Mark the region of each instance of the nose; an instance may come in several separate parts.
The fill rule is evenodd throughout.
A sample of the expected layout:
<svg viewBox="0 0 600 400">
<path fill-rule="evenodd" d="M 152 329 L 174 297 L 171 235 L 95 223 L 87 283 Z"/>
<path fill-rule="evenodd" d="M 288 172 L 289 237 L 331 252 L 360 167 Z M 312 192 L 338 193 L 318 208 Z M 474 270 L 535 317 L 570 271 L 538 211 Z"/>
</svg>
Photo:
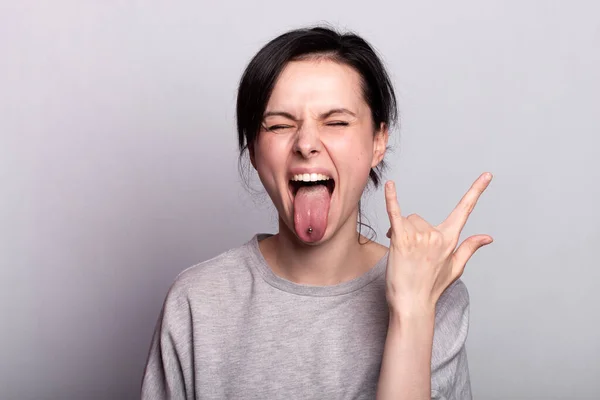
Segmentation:
<svg viewBox="0 0 600 400">
<path fill-rule="evenodd" d="M 313 157 L 317 155 L 321 152 L 322 148 L 322 144 L 319 133 L 317 128 L 313 126 L 309 126 L 305 122 L 297 132 L 297 136 L 294 145 L 294 152 L 300 154 L 304 158 L 309 158 Z"/>
</svg>

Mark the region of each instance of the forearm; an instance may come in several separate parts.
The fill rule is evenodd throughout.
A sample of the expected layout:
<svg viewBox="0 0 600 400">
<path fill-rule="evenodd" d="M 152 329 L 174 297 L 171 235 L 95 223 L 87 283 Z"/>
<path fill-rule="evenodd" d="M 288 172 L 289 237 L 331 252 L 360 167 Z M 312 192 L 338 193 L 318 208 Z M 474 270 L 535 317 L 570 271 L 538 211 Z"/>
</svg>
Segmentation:
<svg viewBox="0 0 600 400">
<path fill-rule="evenodd" d="M 403 317 L 390 312 L 390 320 L 384 350 L 377 392 L 377 400 L 393 400 L 408 399 L 413 400 L 430 399 L 431 393 L 431 359 L 435 318 L 435 311 L 428 313 Z"/>
</svg>

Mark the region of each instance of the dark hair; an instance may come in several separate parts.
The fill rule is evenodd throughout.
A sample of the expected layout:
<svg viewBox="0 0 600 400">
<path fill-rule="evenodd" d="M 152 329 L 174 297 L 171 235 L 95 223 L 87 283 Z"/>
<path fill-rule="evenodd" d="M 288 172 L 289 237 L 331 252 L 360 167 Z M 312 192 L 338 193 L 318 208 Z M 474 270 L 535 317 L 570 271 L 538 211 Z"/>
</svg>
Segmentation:
<svg viewBox="0 0 600 400">
<path fill-rule="evenodd" d="M 328 59 L 351 67 L 361 76 L 364 99 L 370 108 L 375 131 L 384 122 L 389 129 L 396 124 L 398 117 L 395 93 L 389 77 L 382 62 L 372 47 L 361 37 L 353 33 L 339 33 L 329 27 L 317 26 L 317 27 L 297 29 L 285 33 L 268 42 L 252 59 L 242 75 L 239 86 L 236 106 L 238 141 L 241 161 L 243 154 L 254 142 L 260 130 L 263 115 L 277 79 L 282 71 L 289 62 L 316 58 Z M 386 166 L 383 160 L 375 169 L 371 169 L 369 176 L 375 188 L 379 186 L 382 172 Z M 359 225 L 364 225 L 361 220 L 360 203 L 359 204 Z"/>
</svg>

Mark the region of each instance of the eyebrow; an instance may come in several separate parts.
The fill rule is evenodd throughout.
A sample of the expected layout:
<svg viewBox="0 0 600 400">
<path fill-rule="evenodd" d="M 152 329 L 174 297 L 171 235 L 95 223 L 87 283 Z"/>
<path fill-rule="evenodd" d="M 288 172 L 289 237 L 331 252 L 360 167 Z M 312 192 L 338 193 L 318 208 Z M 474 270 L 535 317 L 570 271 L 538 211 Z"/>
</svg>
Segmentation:
<svg viewBox="0 0 600 400">
<path fill-rule="evenodd" d="M 356 117 L 355 113 L 345 108 L 335 108 L 323 113 L 318 117 L 321 119 L 325 119 L 334 114 L 348 114 L 354 117 Z M 281 116 L 296 121 L 298 120 L 291 114 L 287 112 L 281 111 L 268 111 L 263 115 L 263 119 L 272 116 Z"/>
</svg>

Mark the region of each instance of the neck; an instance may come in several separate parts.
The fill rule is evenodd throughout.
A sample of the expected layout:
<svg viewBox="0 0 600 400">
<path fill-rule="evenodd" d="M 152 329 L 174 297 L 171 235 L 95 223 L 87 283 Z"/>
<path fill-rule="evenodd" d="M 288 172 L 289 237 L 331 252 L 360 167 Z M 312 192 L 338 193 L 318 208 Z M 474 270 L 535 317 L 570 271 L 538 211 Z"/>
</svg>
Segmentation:
<svg viewBox="0 0 600 400">
<path fill-rule="evenodd" d="M 332 285 L 340 283 L 356 278 L 368 270 L 385 254 L 386 248 L 363 237 L 359 238 L 359 234 L 356 230 L 358 211 L 357 209 L 330 239 L 318 245 L 308 245 L 300 241 L 280 218 L 279 225 L 279 233 L 261 243 L 261 250 L 270 266 L 276 274 L 296 283 L 315 285 Z"/>
</svg>

